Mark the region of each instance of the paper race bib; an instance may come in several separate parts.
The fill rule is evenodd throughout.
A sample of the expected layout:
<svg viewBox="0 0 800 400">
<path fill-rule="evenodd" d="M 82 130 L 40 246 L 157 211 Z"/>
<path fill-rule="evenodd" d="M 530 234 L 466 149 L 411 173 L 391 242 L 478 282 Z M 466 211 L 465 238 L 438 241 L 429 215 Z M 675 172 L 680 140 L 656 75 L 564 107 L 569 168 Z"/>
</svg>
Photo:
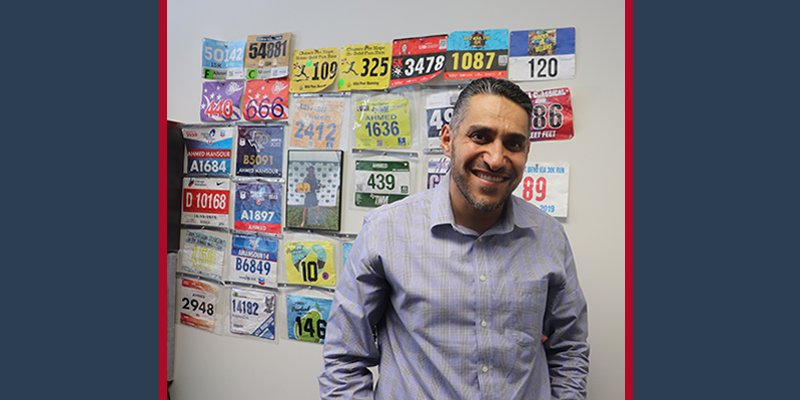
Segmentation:
<svg viewBox="0 0 800 400">
<path fill-rule="evenodd" d="M 234 334 L 254 336 L 258 338 L 270 340 L 275 340 L 275 294 L 270 292 L 254 289 L 234 288 L 230 289 L 230 332 Z"/>
<path fill-rule="evenodd" d="M 200 119 L 204 122 L 217 122 L 236 121 L 241 120 L 242 116 L 240 105 L 244 88 L 244 81 L 238 80 L 232 80 L 230 81 L 209 81 L 203 82 L 203 90 L 200 111 Z"/>
<path fill-rule="evenodd" d="M 307 342 L 318 343 L 324 343 L 326 334 L 326 328 L 332 300 L 312 297 L 293 295 L 286 295 L 287 307 L 287 317 L 288 335 L 289 339 Z"/>
<path fill-rule="evenodd" d="M 410 84 L 427 82 L 439 75 L 444 69 L 447 45 L 447 35 L 437 35 L 424 37 L 400 39 L 394 40 L 392 46 L 392 64 L 390 86 L 392 88 Z"/>
<path fill-rule="evenodd" d="M 569 165 L 565 163 L 538 163 L 531 165 L 526 165 L 521 183 L 514 191 L 515 195 L 537 206 L 552 216 L 566 218 L 568 210 L 569 176 Z"/>
<path fill-rule="evenodd" d="M 178 293 L 178 305 L 179 323 L 212 332 L 214 332 L 216 327 L 216 319 L 218 308 L 217 300 L 220 287 L 217 285 L 195 279 L 187 278 L 181 278 Z"/>
<path fill-rule="evenodd" d="M 492 29 L 490 30 L 464 31 L 453 32 L 448 36 L 447 55 L 444 77 L 445 80 L 464 80 L 484 77 L 507 78 L 509 31 L 505 29 Z"/>
<path fill-rule="evenodd" d="M 189 175 L 218 175 L 223 176 L 230 175 L 230 169 L 234 128 L 230 127 L 184 127 L 182 131 L 186 148 L 185 166 L 184 172 Z"/>
<path fill-rule="evenodd" d="M 336 281 L 336 276 L 334 254 L 332 241 L 306 241 L 286 242 L 286 273 L 287 283 L 294 284 L 329 287 L 335 287 Z"/>
<path fill-rule="evenodd" d="M 221 281 L 224 268 L 230 248 L 231 241 L 230 234 L 209 230 L 180 229 L 180 243 L 178 271 L 204 276 L 213 279 Z"/>
<path fill-rule="evenodd" d="M 236 176 L 280 178 L 283 174 L 282 162 L 284 129 L 283 125 L 239 125 L 237 139 Z"/>
<path fill-rule="evenodd" d="M 230 267 L 228 271 L 227 281 L 269 287 L 277 287 L 277 279 L 278 239 L 238 234 L 233 234 L 232 239 Z"/>
<path fill-rule="evenodd" d="M 255 182 L 243 183 L 236 183 L 234 219 L 234 230 L 277 234 L 281 233 L 281 223 L 282 219 L 281 208 L 282 202 L 281 195 L 282 189 L 280 183 L 268 182 Z"/>
<path fill-rule="evenodd" d="M 342 119 L 346 99 L 339 97 L 315 97 L 313 98 L 294 98 L 293 103 L 293 113 L 291 127 L 290 146 L 323 149 L 338 149 L 342 130 Z"/>
<path fill-rule="evenodd" d="M 573 123 L 573 113 L 571 101 L 571 94 L 569 88 L 556 88 L 547 90 L 528 92 L 532 102 L 533 107 L 531 119 L 531 141 L 560 140 L 565 140 L 570 139 L 574 136 Z"/>
<path fill-rule="evenodd" d="M 446 179 L 446 176 L 450 169 L 450 159 L 446 157 L 442 157 L 437 159 L 431 159 L 428 161 L 427 172 L 427 188 L 432 189 L 439 185 L 443 179 Z"/>
<path fill-rule="evenodd" d="M 281 79 L 261 80 L 250 80 L 246 82 L 243 98 L 243 103 L 244 119 L 250 121 L 259 121 L 284 120 L 288 118 L 288 109 L 289 83 L 288 78 L 279 78 Z"/>
<path fill-rule="evenodd" d="M 244 66 L 247 80 L 264 79 L 273 79 L 287 76 L 289 72 L 289 68 L 288 61 L 291 54 L 291 47 L 292 33 L 283 33 L 272 35 L 251 35 L 247 37 L 244 61 Z"/>
<path fill-rule="evenodd" d="M 230 200 L 230 180 L 223 178 L 205 178 L 183 177 L 181 224 L 199 225 L 222 228 L 230 228 L 229 210 Z"/>
<path fill-rule="evenodd" d="M 411 135 L 408 99 L 403 97 L 398 98 L 370 99 L 355 102 L 354 109 L 355 120 L 354 125 L 356 140 L 356 149 L 395 149 L 411 147 Z"/>
<path fill-rule="evenodd" d="M 244 79 L 243 66 L 243 52 L 246 41 L 224 41 L 207 38 L 203 38 L 202 53 L 202 78 L 211 80 Z"/>
<path fill-rule="evenodd" d="M 293 56 L 292 72 L 290 84 L 290 93 L 313 93 L 322 91 L 333 83 L 336 79 L 338 71 L 338 65 L 339 51 L 335 48 L 323 48 L 319 49 L 299 50 L 294 51 Z"/>
<path fill-rule="evenodd" d="M 408 161 L 378 160 L 356 160 L 355 173 L 355 205 L 359 207 L 377 207 L 394 202 L 406 197 L 410 194 L 410 166 Z"/>
<path fill-rule="evenodd" d="M 510 56 L 508 69 L 509 79 L 517 81 L 538 81 L 573 78 L 575 73 L 575 28 L 559 28 L 557 29 L 542 29 L 518 31 L 512 31 L 510 35 Z"/>
<path fill-rule="evenodd" d="M 338 86 L 338 91 L 371 90 L 379 90 L 388 88 L 390 79 L 390 62 L 392 51 L 390 43 L 374 43 L 362 45 L 350 45 L 343 48 L 340 54 Z"/>
<path fill-rule="evenodd" d="M 460 93 L 460 90 L 438 90 L 427 95 L 425 99 L 425 103 L 427 127 L 427 148 L 431 150 L 441 151 L 441 141 L 440 136 L 442 127 L 446 124 L 450 123 L 453 113 L 454 106 Z"/>
</svg>

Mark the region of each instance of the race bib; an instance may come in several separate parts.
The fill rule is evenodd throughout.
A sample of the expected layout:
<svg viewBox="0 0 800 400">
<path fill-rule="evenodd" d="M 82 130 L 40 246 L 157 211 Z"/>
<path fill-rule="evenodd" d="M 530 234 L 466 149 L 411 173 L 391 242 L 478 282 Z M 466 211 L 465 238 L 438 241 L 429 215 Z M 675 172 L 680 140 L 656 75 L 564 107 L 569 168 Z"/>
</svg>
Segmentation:
<svg viewBox="0 0 800 400">
<path fill-rule="evenodd" d="M 442 157 L 437 159 L 431 159 L 428 161 L 427 172 L 427 188 L 432 189 L 439 185 L 443 179 L 446 179 L 446 176 L 450 169 L 450 159 L 446 157 Z"/>
<path fill-rule="evenodd" d="M 486 77 L 507 78 L 508 52 L 508 41 L 509 31 L 505 29 L 494 29 L 492 30 L 468 31 L 459 31 L 453 32 L 448 36 L 447 51 L 447 58 L 444 76 L 444 80 L 462 80 Z"/>
<path fill-rule="evenodd" d="M 432 93 L 426 96 L 425 105 L 426 110 L 427 132 L 427 149 L 441 151 L 441 141 L 440 136 L 443 125 L 450 123 L 453 113 L 454 106 L 460 93 L 460 90 L 440 90 Z"/>
<path fill-rule="evenodd" d="M 342 130 L 342 118 L 346 100 L 340 97 L 314 97 L 312 98 L 297 98 L 293 99 L 292 133 L 290 137 L 290 146 L 323 149 L 338 149 Z"/>
<path fill-rule="evenodd" d="M 210 80 L 244 79 L 243 66 L 243 53 L 245 41 L 224 41 L 207 38 L 203 38 L 202 65 L 202 78 Z"/>
<path fill-rule="evenodd" d="M 289 90 L 288 92 L 289 83 L 288 78 L 279 78 L 281 79 L 261 80 L 250 80 L 246 82 L 243 97 L 244 119 L 250 121 L 271 121 L 283 120 L 287 119 L 288 102 Z"/>
<path fill-rule="evenodd" d="M 266 126 L 256 125 L 239 125 L 237 139 L 236 176 L 279 178 L 283 175 L 282 164 L 284 130 L 284 125 L 270 125 Z"/>
<path fill-rule="evenodd" d="M 388 88 L 390 79 L 390 62 L 392 51 L 390 43 L 374 43 L 362 45 L 350 45 L 343 48 L 340 54 L 338 86 L 338 91 L 371 90 L 379 90 Z"/>
<path fill-rule="evenodd" d="M 251 35 L 247 37 L 245 50 L 244 65 L 247 80 L 266 79 L 272 79 L 288 76 L 289 70 L 288 60 L 291 53 L 291 47 L 292 33 L 283 33 L 274 35 Z"/>
<path fill-rule="evenodd" d="M 342 258 L 343 258 L 342 262 L 342 266 L 345 266 L 347 262 L 347 259 L 352 248 L 353 242 L 343 242 L 342 245 Z"/>
<path fill-rule="evenodd" d="M 559 28 L 557 29 L 542 29 L 518 31 L 512 31 L 510 35 L 510 42 L 508 74 L 511 80 L 520 81 L 537 81 L 573 78 L 575 73 L 575 28 Z"/>
<path fill-rule="evenodd" d="M 281 196 L 282 189 L 280 183 L 268 182 L 259 182 L 243 183 L 236 183 L 234 219 L 234 230 L 277 234 L 281 233 L 281 207 L 282 203 Z"/>
<path fill-rule="evenodd" d="M 447 35 L 432 36 L 394 40 L 392 46 L 392 64 L 390 84 L 392 88 L 410 84 L 427 82 L 439 75 L 444 69 L 447 46 Z"/>
<path fill-rule="evenodd" d="M 270 287 L 277 287 L 277 273 L 278 239 L 238 234 L 233 234 L 232 239 L 230 267 L 228 271 L 227 281 Z"/>
<path fill-rule="evenodd" d="M 566 218 L 568 210 L 569 170 L 569 165 L 565 163 L 539 163 L 531 165 L 526 165 L 523 178 L 519 186 L 515 190 L 513 194 L 537 206 L 552 216 Z"/>
<path fill-rule="evenodd" d="M 355 120 L 354 125 L 356 140 L 356 149 L 394 149 L 411 147 L 411 135 L 409 111 L 409 102 L 407 98 L 399 97 L 387 99 L 369 99 L 355 102 L 354 109 Z"/>
<path fill-rule="evenodd" d="M 237 121 L 241 119 L 242 115 L 240 105 L 244 88 L 244 81 L 238 80 L 232 80 L 230 81 L 209 81 L 203 82 L 203 90 L 200 111 L 200 119 L 204 122 L 216 122 Z"/>
<path fill-rule="evenodd" d="M 332 300 L 319 298 L 293 295 L 286 295 L 287 307 L 287 317 L 288 335 L 289 339 L 307 342 L 318 343 L 324 343 L 325 339 L 327 321 L 329 314 Z"/>
<path fill-rule="evenodd" d="M 178 271 L 204 276 L 213 279 L 221 281 L 224 268 L 230 248 L 231 239 L 229 234 L 208 230 L 203 230 L 181 229 L 180 234 L 180 243 Z"/>
<path fill-rule="evenodd" d="M 185 224 L 224 228 L 230 228 L 229 208 L 230 200 L 230 180 L 222 178 L 205 178 L 183 177 L 181 224 Z"/>
<path fill-rule="evenodd" d="M 410 166 L 408 161 L 376 160 L 356 160 L 355 173 L 355 205 L 359 207 L 368 207 L 372 208 L 391 203 L 407 197 L 410 193 Z"/>
<path fill-rule="evenodd" d="M 339 200 L 342 175 L 342 150 L 290 150 L 288 154 L 287 179 L 287 199 L 286 226 L 292 228 L 335 231 L 340 229 L 341 202 Z"/>
<path fill-rule="evenodd" d="M 216 318 L 218 311 L 217 299 L 220 287 L 217 285 L 195 279 L 187 278 L 181 278 L 178 294 L 178 305 L 179 323 L 212 332 L 214 332 L 216 327 Z"/>
<path fill-rule="evenodd" d="M 573 112 L 571 102 L 571 96 L 569 88 L 558 88 L 546 90 L 530 92 L 529 93 L 533 107 L 531 119 L 531 141 L 560 140 L 565 140 L 570 139 L 574 136 L 573 123 Z"/>
<path fill-rule="evenodd" d="M 268 340 L 275 340 L 275 294 L 270 292 L 255 289 L 231 288 L 230 293 L 230 332 L 234 334 L 255 336 L 255 337 Z"/>
<path fill-rule="evenodd" d="M 293 284 L 330 287 L 335 287 L 336 283 L 335 260 L 334 262 L 333 243 L 330 241 L 304 241 L 300 242 L 286 242 L 286 273 L 287 283 Z"/>
<path fill-rule="evenodd" d="M 290 89 L 290 93 L 313 93 L 322 91 L 333 83 L 337 79 L 339 51 L 335 48 L 320 48 L 322 49 L 298 50 L 294 51 L 293 56 L 293 62 Z"/>
<path fill-rule="evenodd" d="M 230 168 L 234 127 L 184 127 L 182 131 L 186 148 L 185 166 L 184 170 L 187 175 L 221 175 L 226 176 L 230 174 Z"/>
</svg>

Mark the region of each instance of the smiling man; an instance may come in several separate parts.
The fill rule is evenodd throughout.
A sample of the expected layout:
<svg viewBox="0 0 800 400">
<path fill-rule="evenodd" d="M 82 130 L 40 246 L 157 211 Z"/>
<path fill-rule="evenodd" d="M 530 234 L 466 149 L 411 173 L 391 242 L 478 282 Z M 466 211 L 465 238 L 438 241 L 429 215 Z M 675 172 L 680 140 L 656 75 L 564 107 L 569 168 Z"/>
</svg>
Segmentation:
<svg viewBox="0 0 800 400">
<path fill-rule="evenodd" d="M 436 188 L 377 209 L 367 215 L 340 277 L 329 319 L 320 384 L 321 398 L 432 399 L 585 399 L 589 352 L 586 302 L 579 285 L 571 248 L 562 225 L 544 212 L 511 194 L 519 183 L 528 157 L 531 101 L 517 85 L 505 80 L 485 78 L 472 81 L 458 97 L 450 125 L 444 125 L 441 134 L 443 152 L 452 160 L 449 176 Z M 378 366 L 380 376 L 376 386 L 368 367 Z"/>
</svg>

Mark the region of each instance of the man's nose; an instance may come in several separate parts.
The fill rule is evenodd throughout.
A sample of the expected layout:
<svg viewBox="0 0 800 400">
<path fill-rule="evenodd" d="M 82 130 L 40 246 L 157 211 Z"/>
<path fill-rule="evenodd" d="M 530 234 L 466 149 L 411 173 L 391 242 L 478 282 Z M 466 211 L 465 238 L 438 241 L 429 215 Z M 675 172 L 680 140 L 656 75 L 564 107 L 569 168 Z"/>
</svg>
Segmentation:
<svg viewBox="0 0 800 400">
<path fill-rule="evenodd" d="M 489 144 L 483 157 L 484 161 L 491 170 L 498 170 L 503 168 L 504 164 L 505 153 L 505 149 L 500 141 L 495 141 Z"/>
</svg>

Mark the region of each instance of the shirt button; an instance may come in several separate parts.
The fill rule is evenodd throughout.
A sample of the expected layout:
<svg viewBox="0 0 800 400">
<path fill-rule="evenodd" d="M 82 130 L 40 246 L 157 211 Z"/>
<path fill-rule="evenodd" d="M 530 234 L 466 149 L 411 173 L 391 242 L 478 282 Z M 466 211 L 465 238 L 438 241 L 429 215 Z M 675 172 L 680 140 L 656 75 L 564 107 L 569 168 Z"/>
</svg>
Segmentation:
<svg viewBox="0 0 800 400">
<path fill-rule="evenodd" d="M 487 373 L 489 370 L 488 366 L 484 365 L 481 369 L 481 370 L 483 373 Z"/>
<path fill-rule="evenodd" d="M 480 323 L 481 326 L 485 328 L 486 326 L 487 328 L 487 322 L 484 320 L 483 319 Z"/>
<path fill-rule="evenodd" d="M 487 277 L 485 275 L 481 274 L 479 277 L 480 281 L 486 281 Z"/>
</svg>

